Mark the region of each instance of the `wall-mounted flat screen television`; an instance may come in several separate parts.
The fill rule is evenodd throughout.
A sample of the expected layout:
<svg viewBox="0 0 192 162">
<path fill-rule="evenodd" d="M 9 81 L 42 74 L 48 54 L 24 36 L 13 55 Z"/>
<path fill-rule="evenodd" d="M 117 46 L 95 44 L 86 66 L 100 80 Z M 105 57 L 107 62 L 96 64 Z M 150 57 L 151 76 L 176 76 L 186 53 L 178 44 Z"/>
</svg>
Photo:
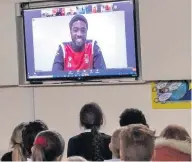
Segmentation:
<svg viewBox="0 0 192 162">
<path fill-rule="evenodd" d="M 138 77 L 137 48 L 137 34 L 135 0 L 127 0 L 121 1 L 116 1 L 104 2 L 78 1 L 74 4 L 67 3 L 67 5 L 50 7 L 40 7 L 27 9 L 23 9 L 24 30 L 25 50 L 26 76 L 28 81 L 45 80 L 62 80 L 104 78 Z"/>
</svg>

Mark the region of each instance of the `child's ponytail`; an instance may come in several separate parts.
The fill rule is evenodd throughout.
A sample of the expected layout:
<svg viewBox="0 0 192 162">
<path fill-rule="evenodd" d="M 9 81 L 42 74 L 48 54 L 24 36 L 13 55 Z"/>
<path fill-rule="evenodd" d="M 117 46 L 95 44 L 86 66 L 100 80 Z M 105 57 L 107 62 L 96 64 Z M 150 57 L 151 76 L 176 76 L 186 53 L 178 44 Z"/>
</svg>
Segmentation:
<svg viewBox="0 0 192 162">
<path fill-rule="evenodd" d="M 98 133 L 98 129 L 97 127 L 93 127 L 91 130 L 91 132 L 93 136 L 92 147 L 93 145 L 93 161 L 104 161 L 104 158 L 102 154 L 103 144 L 103 138 L 99 132 Z"/>
<path fill-rule="evenodd" d="M 56 161 L 59 159 L 61 159 L 64 151 L 64 147 L 65 145 L 64 140 L 60 134 L 56 132 L 52 131 L 43 131 L 39 133 L 36 138 L 32 149 L 32 161 Z"/>
<path fill-rule="evenodd" d="M 32 160 L 35 161 L 47 161 L 45 158 L 44 150 L 42 145 L 36 145 L 33 147 Z"/>
<path fill-rule="evenodd" d="M 23 158 L 25 157 L 23 156 L 21 144 L 16 144 L 13 146 L 12 157 L 12 161 L 25 161 L 27 160 Z"/>
</svg>

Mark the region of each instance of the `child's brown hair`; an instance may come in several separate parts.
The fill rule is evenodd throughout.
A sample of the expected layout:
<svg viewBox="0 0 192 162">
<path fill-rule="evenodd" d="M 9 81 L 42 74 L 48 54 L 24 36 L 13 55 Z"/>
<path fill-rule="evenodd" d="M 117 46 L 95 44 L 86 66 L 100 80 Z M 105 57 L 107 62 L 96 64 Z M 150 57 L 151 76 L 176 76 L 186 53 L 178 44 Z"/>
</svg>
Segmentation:
<svg viewBox="0 0 192 162">
<path fill-rule="evenodd" d="M 173 139 L 177 140 L 186 141 L 186 140 L 190 142 L 191 142 L 191 138 L 189 134 L 185 128 L 181 126 L 177 125 L 169 125 L 161 132 L 160 137 L 162 137 L 168 139 Z"/>
<path fill-rule="evenodd" d="M 62 156 L 64 151 L 64 147 L 65 145 L 64 140 L 60 134 L 56 132 L 52 131 L 42 131 L 44 132 L 40 132 L 35 139 L 34 144 L 34 145 L 32 148 L 32 161 L 55 161 L 59 159 L 60 161 L 62 158 Z"/>
<path fill-rule="evenodd" d="M 154 137 L 155 132 L 151 130 L 146 126 L 141 124 L 131 124 L 122 130 L 120 134 L 120 156 L 121 160 L 126 161 L 150 161 L 152 157 L 154 149 L 155 135 Z"/>
</svg>

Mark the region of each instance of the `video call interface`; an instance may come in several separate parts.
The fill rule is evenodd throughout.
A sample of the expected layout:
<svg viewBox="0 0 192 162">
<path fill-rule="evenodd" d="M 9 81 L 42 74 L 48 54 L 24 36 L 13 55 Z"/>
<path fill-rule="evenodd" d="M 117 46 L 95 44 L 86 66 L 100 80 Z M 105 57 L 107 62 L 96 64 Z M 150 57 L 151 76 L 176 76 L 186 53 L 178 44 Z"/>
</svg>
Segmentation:
<svg viewBox="0 0 192 162">
<path fill-rule="evenodd" d="M 134 4 L 132 0 L 128 0 L 126 1 L 120 1 L 104 3 L 88 4 L 72 6 L 63 6 L 51 8 L 32 9 L 24 10 L 24 22 L 25 44 L 25 51 L 27 78 L 29 80 L 37 79 L 70 78 L 86 77 L 90 76 L 94 77 L 113 76 L 126 76 L 137 77 L 138 71 L 136 64 L 136 51 L 134 17 Z"/>
</svg>

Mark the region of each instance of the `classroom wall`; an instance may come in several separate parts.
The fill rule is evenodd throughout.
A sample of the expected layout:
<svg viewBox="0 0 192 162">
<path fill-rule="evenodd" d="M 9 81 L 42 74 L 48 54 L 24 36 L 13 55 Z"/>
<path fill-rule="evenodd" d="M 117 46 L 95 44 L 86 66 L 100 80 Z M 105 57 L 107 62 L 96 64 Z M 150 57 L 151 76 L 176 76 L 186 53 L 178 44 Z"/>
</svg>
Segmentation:
<svg viewBox="0 0 192 162">
<path fill-rule="evenodd" d="M 120 113 L 126 108 L 138 108 L 142 110 L 145 114 L 151 128 L 156 130 L 157 134 L 169 123 L 175 123 L 183 125 L 190 131 L 190 110 L 156 110 L 152 109 L 151 102 L 151 84 L 143 84 L 141 85 L 112 86 L 71 87 L 67 87 L 61 88 L 62 87 L 48 88 L 35 88 L 34 91 L 35 96 L 34 100 L 35 104 L 35 115 L 37 119 L 40 118 L 46 121 L 52 129 L 60 130 L 67 140 L 71 136 L 79 132 L 79 113 L 81 106 L 86 103 L 93 101 L 98 103 L 101 105 L 105 115 L 106 120 L 106 124 L 102 129 L 110 134 L 111 134 L 115 128 L 119 126 L 118 122 Z M 48 95 L 46 94 L 56 94 L 54 95 Z M 53 119 L 54 116 L 58 116 Z"/>
<path fill-rule="evenodd" d="M 1 37 L 0 40 L 0 109 L 1 118 L 0 119 L 0 127 L 2 130 L 0 134 L 0 152 L 4 152 L 8 150 L 10 136 L 14 126 L 22 121 L 28 121 L 36 119 L 42 119 L 53 129 L 59 131 L 64 137 L 66 141 L 72 136 L 80 132 L 78 118 L 78 114 L 81 107 L 85 103 L 91 101 L 98 102 L 102 107 L 106 117 L 106 123 L 102 130 L 110 134 L 118 125 L 118 119 L 121 112 L 126 108 L 133 107 L 140 108 L 145 114 L 151 128 L 156 130 L 157 134 L 169 123 L 181 124 L 191 133 L 191 110 L 156 110 L 152 109 L 151 100 L 151 87 L 150 83 L 142 84 L 136 84 L 108 86 L 82 86 L 36 87 L 19 87 L 19 77 L 18 58 L 21 57 L 21 53 L 17 51 L 17 38 L 16 26 L 15 13 L 15 6 L 14 2 L 23 0 L 0 0 L 0 17 L 1 19 L 0 32 Z M 186 79 L 190 79 L 190 67 L 189 38 L 189 18 L 188 14 L 190 11 L 190 0 L 185 0 L 185 4 L 178 0 L 168 0 L 164 1 L 154 0 L 140 0 L 141 40 L 142 54 L 143 78 L 146 80 L 155 80 Z M 183 65 L 179 68 L 176 66 Z M 5 14 L 9 10 L 9 14 Z M 153 8 L 158 7 L 157 10 Z"/>
<path fill-rule="evenodd" d="M 0 136 L 0 151 L 4 151 L 8 149 L 8 143 L 14 126 L 22 121 L 27 121 L 35 119 L 42 119 L 48 124 L 50 128 L 59 131 L 63 136 L 67 142 L 70 137 L 80 132 L 81 130 L 79 126 L 79 112 L 82 105 L 88 102 L 94 101 L 100 104 L 105 115 L 105 120 L 106 122 L 102 130 L 110 135 L 116 127 L 118 127 L 119 114 L 126 108 L 130 108 L 132 107 L 141 109 L 145 114 L 151 128 L 156 130 L 157 134 L 169 123 L 179 124 L 185 127 L 191 133 L 191 126 L 190 122 L 191 118 L 191 110 L 153 110 L 151 104 L 151 84 L 143 84 L 139 85 L 108 86 L 87 86 L 65 87 L 49 87 L 27 88 L 11 87 L 13 88 L 0 88 L 0 110 L 1 114 L 0 123 L 0 127 L 2 130 Z"/>
</svg>

